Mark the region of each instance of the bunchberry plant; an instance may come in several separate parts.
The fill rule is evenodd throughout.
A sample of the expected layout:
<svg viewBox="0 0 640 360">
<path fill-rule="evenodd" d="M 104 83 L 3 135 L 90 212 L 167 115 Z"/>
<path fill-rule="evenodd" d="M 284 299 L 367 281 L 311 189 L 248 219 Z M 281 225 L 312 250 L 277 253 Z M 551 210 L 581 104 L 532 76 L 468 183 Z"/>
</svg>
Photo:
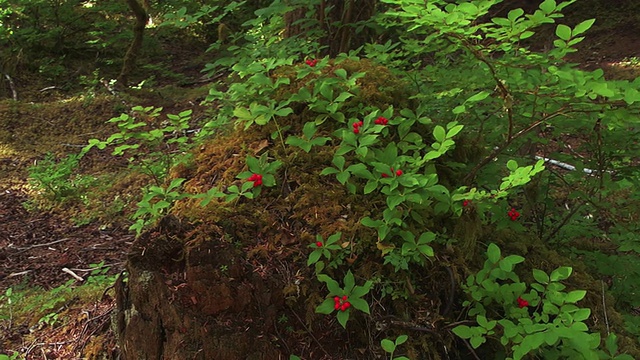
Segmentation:
<svg viewBox="0 0 640 360">
<path fill-rule="evenodd" d="M 261 192 L 264 187 L 272 187 L 276 185 L 275 175 L 277 171 L 282 165 L 280 159 L 269 163 L 268 153 L 265 152 L 258 158 L 248 155 L 246 158 L 246 163 L 248 170 L 237 175 L 236 178 L 241 181 L 241 185 L 234 184 L 226 188 L 226 192 L 221 190 L 217 187 L 213 187 L 205 193 L 192 196 L 195 198 L 201 199 L 200 206 L 207 206 L 214 198 L 222 198 L 227 202 L 231 202 L 243 197 L 250 199 L 257 197 Z"/>
<path fill-rule="evenodd" d="M 309 254 L 307 263 L 308 267 L 315 264 L 316 273 L 320 273 L 325 267 L 334 268 L 341 264 L 342 257 L 333 255 L 332 252 L 340 252 L 344 250 L 338 242 L 343 234 L 339 232 L 330 236 L 325 241 L 320 234 L 316 235 L 316 242 L 308 246 L 314 250 Z M 329 262 L 327 266 L 324 261 L 321 261 L 322 258 Z"/>
<path fill-rule="evenodd" d="M 370 314 L 369 306 L 366 300 L 361 298 L 369 293 L 373 284 L 373 281 L 366 281 L 364 285 L 360 286 L 355 285 L 355 279 L 350 269 L 343 279 L 344 287 L 340 287 L 337 281 L 325 274 L 321 274 L 317 275 L 318 280 L 325 283 L 329 291 L 327 298 L 316 309 L 316 313 L 329 314 L 335 311 L 338 322 L 345 328 L 350 316 L 351 308 Z"/>
</svg>

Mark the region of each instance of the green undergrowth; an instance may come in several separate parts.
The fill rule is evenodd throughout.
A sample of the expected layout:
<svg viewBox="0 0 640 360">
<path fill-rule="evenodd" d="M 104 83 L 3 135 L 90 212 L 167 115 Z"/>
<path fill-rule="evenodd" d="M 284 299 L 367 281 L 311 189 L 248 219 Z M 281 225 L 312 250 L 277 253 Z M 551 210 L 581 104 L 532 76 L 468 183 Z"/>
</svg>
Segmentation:
<svg viewBox="0 0 640 360">
<path fill-rule="evenodd" d="M 27 327 L 32 333 L 45 327 L 56 327 L 64 324 L 67 320 L 64 315 L 70 310 L 100 301 L 109 287 L 113 284 L 116 275 L 108 275 L 108 268 L 103 267 L 104 263 L 99 264 L 91 264 L 89 268 L 94 268 L 86 278 L 84 283 L 78 285 L 76 280 L 72 279 L 63 284 L 51 289 L 36 288 L 29 286 L 28 281 L 13 287 L 6 288 L 0 296 L 0 328 L 3 328 L 7 335 L 12 334 L 18 328 Z M 4 349 L 13 348 L 9 346 L 10 338 L 1 337 Z"/>
</svg>

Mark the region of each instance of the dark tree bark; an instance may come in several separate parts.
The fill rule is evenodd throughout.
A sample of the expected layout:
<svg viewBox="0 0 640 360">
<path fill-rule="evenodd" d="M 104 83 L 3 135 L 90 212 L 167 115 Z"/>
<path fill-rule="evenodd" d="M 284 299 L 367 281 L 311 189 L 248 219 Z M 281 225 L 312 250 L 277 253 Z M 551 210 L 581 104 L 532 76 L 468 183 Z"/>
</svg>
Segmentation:
<svg viewBox="0 0 640 360">
<path fill-rule="evenodd" d="M 321 40 L 322 45 L 326 45 L 328 49 L 327 52 L 331 57 L 358 47 L 371 40 L 370 35 L 366 29 L 357 35 L 356 30 L 354 26 L 357 22 L 369 20 L 375 13 L 376 9 L 377 0 L 322 0 L 317 9 L 317 18 L 320 25 L 327 35 Z M 299 20 L 303 19 L 306 13 L 305 9 L 297 9 L 285 15 L 285 36 L 289 37 L 303 34 L 308 30 L 295 23 Z"/>
<path fill-rule="evenodd" d="M 143 43 L 144 30 L 149 18 L 146 8 L 136 0 L 126 0 L 128 5 L 135 15 L 136 21 L 133 28 L 134 37 L 125 55 L 121 72 L 118 78 L 118 83 L 123 86 L 127 86 L 128 84 L 129 76 L 135 67 L 136 61 Z"/>
</svg>

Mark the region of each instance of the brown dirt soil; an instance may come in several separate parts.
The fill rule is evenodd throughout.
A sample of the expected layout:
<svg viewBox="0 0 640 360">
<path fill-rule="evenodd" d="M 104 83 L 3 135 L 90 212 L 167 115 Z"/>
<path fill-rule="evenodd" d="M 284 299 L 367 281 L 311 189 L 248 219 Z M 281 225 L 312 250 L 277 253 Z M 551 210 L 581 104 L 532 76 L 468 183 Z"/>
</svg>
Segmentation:
<svg viewBox="0 0 640 360">
<path fill-rule="evenodd" d="M 124 251 L 134 236 L 123 230 L 100 231 L 97 224 L 86 226 L 76 226 L 60 215 L 26 211 L 23 205 L 26 196 L 15 191 L 3 189 L 0 195 L 0 221 L 2 228 L 0 235 L 0 288 L 4 289 L 21 284 L 26 284 L 50 289 L 64 283 L 72 277 L 61 270 L 66 267 L 83 277 L 89 270 L 89 264 L 97 264 L 103 261 L 116 271 L 122 268 Z"/>
</svg>

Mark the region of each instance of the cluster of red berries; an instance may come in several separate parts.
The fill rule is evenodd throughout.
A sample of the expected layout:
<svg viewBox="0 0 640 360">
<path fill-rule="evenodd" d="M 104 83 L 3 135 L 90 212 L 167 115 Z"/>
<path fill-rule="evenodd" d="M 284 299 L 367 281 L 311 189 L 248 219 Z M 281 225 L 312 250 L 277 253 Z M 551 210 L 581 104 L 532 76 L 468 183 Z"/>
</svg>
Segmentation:
<svg viewBox="0 0 640 360">
<path fill-rule="evenodd" d="M 512 221 L 516 221 L 520 215 L 520 213 L 514 208 L 513 208 L 506 214 L 510 217 Z"/>
<path fill-rule="evenodd" d="M 334 305 L 334 309 L 336 310 L 345 311 L 351 306 L 350 302 L 347 301 L 347 296 L 345 295 L 340 298 L 339 296 L 335 296 L 334 299 L 335 304 Z"/>
<path fill-rule="evenodd" d="M 380 116 L 382 117 L 378 117 L 374 122 L 375 124 L 382 125 L 387 125 L 388 123 L 388 119 L 385 119 L 387 118 Z"/>
<path fill-rule="evenodd" d="M 359 133 L 359 129 L 362 125 L 363 127 L 363 121 L 360 121 L 353 123 L 353 131 L 356 135 L 357 134 Z"/>
<path fill-rule="evenodd" d="M 313 67 L 317 64 L 318 60 L 316 59 L 308 59 L 304 61 L 306 62 L 305 63 L 309 66 Z"/>
<path fill-rule="evenodd" d="M 390 168 L 391 174 L 393 174 L 395 173 L 396 176 L 401 176 L 403 173 L 403 171 L 399 169 L 394 172 L 394 170 L 393 168 Z M 383 178 L 387 178 L 392 175 L 390 175 L 385 173 L 382 173 L 381 176 Z"/>
<path fill-rule="evenodd" d="M 253 187 L 256 187 L 262 185 L 262 175 L 258 174 L 253 174 L 246 180 L 249 181 L 253 181 Z"/>
<path fill-rule="evenodd" d="M 529 302 L 526 300 L 520 297 L 518 297 L 517 300 L 518 306 L 519 308 L 523 308 L 529 306 Z"/>
<path fill-rule="evenodd" d="M 464 200 L 462 204 L 464 208 L 465 207 L 466 207 L 471 204 L 471 200 Z"/>
</svg>

